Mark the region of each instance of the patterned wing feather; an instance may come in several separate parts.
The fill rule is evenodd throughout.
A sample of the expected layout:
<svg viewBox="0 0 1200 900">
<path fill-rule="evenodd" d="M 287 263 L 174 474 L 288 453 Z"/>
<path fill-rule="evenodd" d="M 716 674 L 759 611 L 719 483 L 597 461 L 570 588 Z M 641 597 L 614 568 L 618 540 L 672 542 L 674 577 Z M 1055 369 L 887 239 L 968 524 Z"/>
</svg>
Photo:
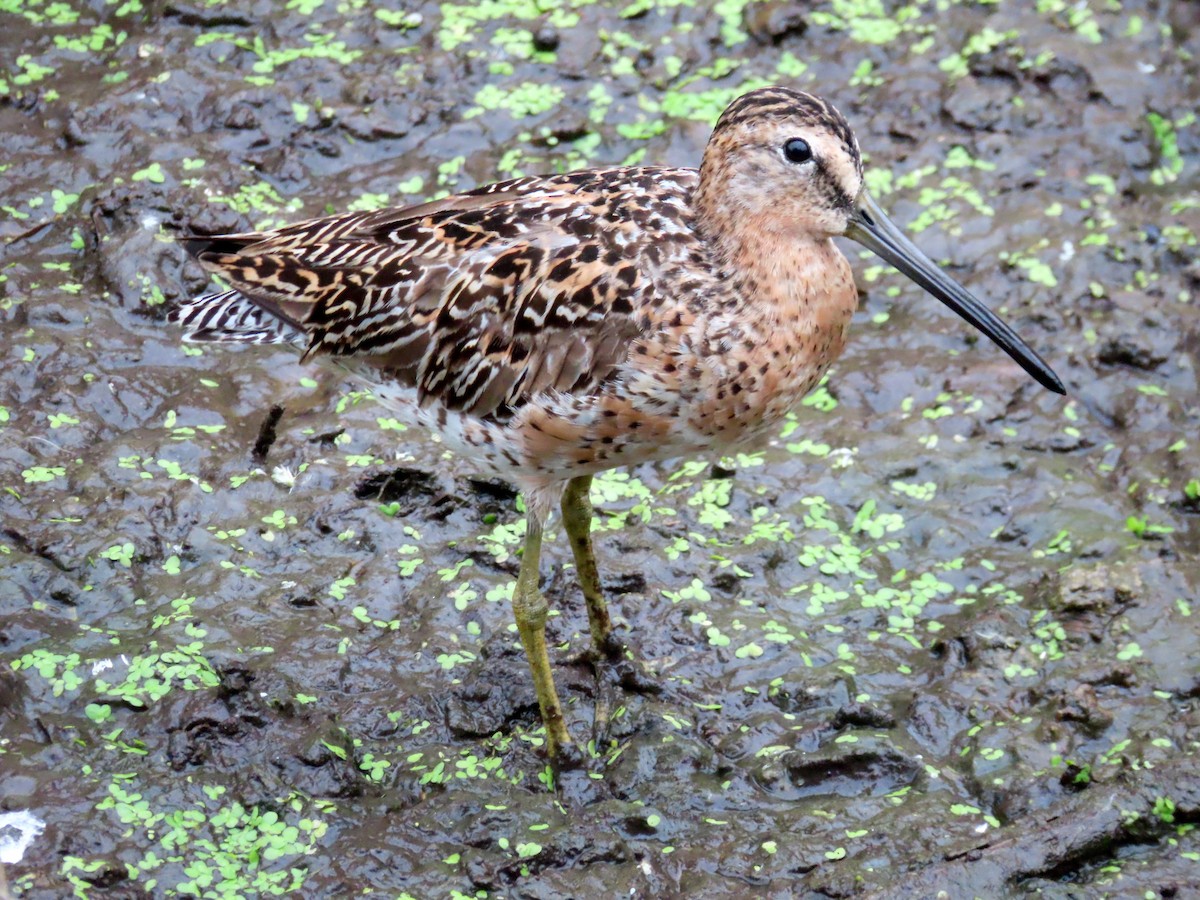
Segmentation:
<svg viewBox="0 0 1200 900">
<path fill-rule="evenodd" d="M 351 357 L 376 369 L 376 377 L 413 387 L 421 404 L 436 403 L 477 416 L 503 418 L 535 396 L 550 390 L 584 394 L 611 375 L 650 320 L 634 312 L 655 301 L 652 278 L 624 259 L 632 223 L 602 172 L 549 179 L 524 179 L 406 209 L 339 216 L 299 223 L 274 232 L 186 239 L 200 262 L 229 283 L 233 291 L 195 301 L 178 317 L 196 339 L 213 339 L 230 322 L 231 340 L 253 340 L 266 329 L 301 337 L 307 353 Z M 212 311 L 218 298 L 228 322 Z"/>
<path fill-rule="evenodd" d="M 196 342 L 234 342 L 264 344 L 293 343 L 303 347 L 306 343 L 305 333 L 293 324 L 271 313 L 236 290 L 230 290 L 217 294 L 204 296 L 182 303 L 170 312 L 169 320 L 186 325 L 185 340 Z"/>
</svg>

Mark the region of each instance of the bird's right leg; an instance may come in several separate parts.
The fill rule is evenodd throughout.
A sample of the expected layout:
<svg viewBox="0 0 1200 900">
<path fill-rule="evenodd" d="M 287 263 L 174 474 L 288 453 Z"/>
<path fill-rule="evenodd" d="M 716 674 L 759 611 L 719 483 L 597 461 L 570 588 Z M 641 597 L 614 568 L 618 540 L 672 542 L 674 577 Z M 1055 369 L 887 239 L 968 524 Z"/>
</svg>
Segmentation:
<svg viewBox="0 0 1200 900">
<path fill-rule="evenodd" d="M 542 538 L 542 522 L 531 511 L 527 516 L 527 531 L 524 550 L 512 600 L 513 611 L 519 633 L 531 670 L 535 691 L 546 733 L 547 749 L 551 759 L 558 761 L 562 748 L 571 743 L 554 682 L 546 643 L 545 628 L 549 610 L 548 603 L 539 590 L 540 554 Z"/>
<path fill-rule="evenodd" d="M 612 703 L 606 685 L 606 671 L 610 663 L 616 663 L 621 681 L 629 688 L 645 693 L 658 693 L 661 689 L 657 682 L 612 633 L 611 617 L 604 596 L 591 538 L 594 510 L 590 498 L 592 475 L 574 477 L 568 482 L 561 498 L 561 508 L 564 524 L 573 552 L 578 580 L 586 601 L 592 645 L 579 657 L 590 661 L 596 674 L 597 687 L 594 712 L 593 735 L 599 748 L 607 739 Z"/>
<path fill-rule="evenodd" d="M 613 639 L 610 614 L 604 597 L 590 534 L 594 512 L 590 499 L 591 475 L 574 477 L 567 484 L 561 499 L 562 516 L 575 561 L 577 578 L 585 598 L 591 635 L 592 649 L 598 659 L 602 656 L 617 657 L 623 648 Z"/>
</svg>

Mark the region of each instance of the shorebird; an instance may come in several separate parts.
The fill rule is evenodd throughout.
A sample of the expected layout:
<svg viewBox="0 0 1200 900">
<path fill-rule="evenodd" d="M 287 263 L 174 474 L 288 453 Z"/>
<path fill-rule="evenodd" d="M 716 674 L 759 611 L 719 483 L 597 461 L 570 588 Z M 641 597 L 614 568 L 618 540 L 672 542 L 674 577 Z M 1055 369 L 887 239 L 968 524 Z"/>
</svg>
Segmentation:
<svg viewBox="0 0 1200 900">
<path fill-rule="evenodd" d="M 590 538 L 592 476 L 609 468 L 699 453 L 727 453 L 768 440 L 842 351 L 858 298 L 850 267 L 831 239 L 842 235 L 863 244 L 984 333 L 1045 388 L 1064 394 L 1059 377 L 1011 329 L 916 248 L 865 191 L 859 144 L 842 114 L 818 96 L 771 86 L 741 95 L 719 116 L 698 168 L 612 167 L 506 181 L 414 206 L 317 218 L 265 232 L 181 238 L 200 264 L 230 288 L 185 302 L 171 313 L 191 341 L 293 344 L 308 358 L 325 357 L 362 379 L 403 421 L 435 430 L 452 449 L 517 485 L 525 498 L 527 531 L 511 605 L 529 663 L 550 756 L 557 760 L 570 742 L 546 647 L 547 603 L 538 588 L 543 527 L 559 505 L 588 611 L 592 650 L 599 657 L 617 652 Z"/>
</svg>

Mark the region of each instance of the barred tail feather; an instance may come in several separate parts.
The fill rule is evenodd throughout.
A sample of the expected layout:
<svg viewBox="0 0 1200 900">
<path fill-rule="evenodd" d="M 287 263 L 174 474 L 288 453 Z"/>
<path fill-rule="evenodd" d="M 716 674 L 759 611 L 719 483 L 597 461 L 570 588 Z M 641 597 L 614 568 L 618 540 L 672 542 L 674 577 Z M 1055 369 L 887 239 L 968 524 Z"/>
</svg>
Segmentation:
<svg viewBox="0 0 1200 900">
<path fill-rule="evenodd" d="M 236 290 L 230 290 L 221 293 L 201 296 L 181 303 L 169 313 L 168 320 L 178 324 L 185 330 L 184 340 L 191 342 L 231 342 L 261 344 L 291 343 L 301 347 L 306 346 L 307 338 L 301 330 L 272 314 Z"/>
</svg>

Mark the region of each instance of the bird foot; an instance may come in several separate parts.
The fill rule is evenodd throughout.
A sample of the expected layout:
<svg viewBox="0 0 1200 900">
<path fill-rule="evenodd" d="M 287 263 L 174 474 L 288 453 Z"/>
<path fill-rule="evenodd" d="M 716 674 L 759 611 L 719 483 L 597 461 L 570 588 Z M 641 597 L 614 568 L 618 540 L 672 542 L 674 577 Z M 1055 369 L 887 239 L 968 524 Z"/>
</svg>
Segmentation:
<svg viewBox="0 0 1200 900">
<path fill-rule="evenodd" d="M 593 644 L 567 658 L 566 663 L 573 666 L 586 666 L 592 670 L 595 681 L 593 727 L 592 732 L 593 745 L 599 753 L 608 744 L 611 715 L 614 707 L 620 705 L 620 692 L 644 695 L 659 695 L 663 689 L 652 671 L 647 668 L 624 642 L 609 634 L 600 646 Z"/>
<path fill-rule="evenodd" d="M 590 761 L 588 752 L 575 743 L 567 743 L 558 746 L 556 753 L 551 756 L 550 761 L 556 777 L 561 773 L 588 769 Z"/>
<path fill-rule="evenodd" d="M 598 680 L 611 673 L 615 682 L 627 692 L 645 695 L 657 695 L 663 691 L 653 671 L 642 662 L 628 645 L 610 633 L 598 648 L 595 643 L 566 658 L 565 663 L 571 666 L 586 666 L 592 668 Z"/>
</svg>

